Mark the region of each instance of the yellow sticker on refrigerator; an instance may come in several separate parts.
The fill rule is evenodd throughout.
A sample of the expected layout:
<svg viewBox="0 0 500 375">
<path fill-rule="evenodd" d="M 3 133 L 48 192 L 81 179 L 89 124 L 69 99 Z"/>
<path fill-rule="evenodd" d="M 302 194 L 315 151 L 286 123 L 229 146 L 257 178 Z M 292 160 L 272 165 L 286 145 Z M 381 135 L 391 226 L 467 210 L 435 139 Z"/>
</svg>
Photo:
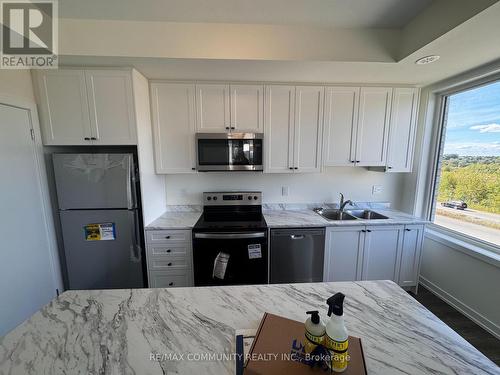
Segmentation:
<svg viewBox="0 0 500 375">
<path fill-rule="evenodd" d="M 88 224 L 84 226 L 84 233 L 86 241 L 98 241 L 115 240 L 116 236 L 115 223 L 94 223 L 92 224 Z"/>
</svg>

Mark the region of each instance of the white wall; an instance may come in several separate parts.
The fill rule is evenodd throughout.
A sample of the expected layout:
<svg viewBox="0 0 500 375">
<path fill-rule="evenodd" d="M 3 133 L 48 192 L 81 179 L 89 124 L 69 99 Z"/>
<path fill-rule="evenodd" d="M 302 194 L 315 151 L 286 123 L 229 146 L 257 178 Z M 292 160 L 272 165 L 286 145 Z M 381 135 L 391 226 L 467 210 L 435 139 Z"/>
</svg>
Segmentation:
<svg viewBox="0 0 500 375">
<path fill-rule="evenodd" d="M 34 103 L 35 102 L 32 82 L 31 77 L 29 70 L 10 70 L 0 69 L 0 94 L 14 97 Z"/>
<path fill-rule="evenodd" d="M 253 190 L 262 191 L 264 202 L 269 203 L 323 203 L 338 202 L 340 192 L 344 193 L 348 199 L 355 201 L 389 201 L 395 205 L 399 203 L 401 175 L 371 171 L 357 167 L 333 167 L 324 169 L 323 173 L 305 174 L 275 174 L 235 172 L 231 173 L 204 173 L 181 175 L 166 175 L 166 186 L 167 204 L 201 204 L 201 192 L 207 191 L 226 190 Z M 372 185 L 382 185 L 383 193 L 372 195 Z M 290 190 L 289 196 L 284 198 L 281 194 L 282 186 L 288 186 Z"/>
<path fill-rule="evenodd" d="M 495 265 L 467 254 L 454 244 L 448 243 L 428 234 L 425 238 L 421 270 L 421 282 L 440 297 L 470 317 L 500 338 L 500 273 L 499 262 Z"/>
</svg>

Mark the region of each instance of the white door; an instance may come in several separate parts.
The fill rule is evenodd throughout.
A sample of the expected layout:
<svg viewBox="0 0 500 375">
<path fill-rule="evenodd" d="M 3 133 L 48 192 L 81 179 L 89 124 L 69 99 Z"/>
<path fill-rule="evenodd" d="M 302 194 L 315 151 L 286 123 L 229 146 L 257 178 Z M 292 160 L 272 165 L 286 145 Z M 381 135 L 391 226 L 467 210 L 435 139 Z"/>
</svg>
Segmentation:
<svg viewBox="0 0 500 375">
<path fill-rule="evenodd" d="M 135 117 L 131 77 L 131 73 L 127 71 L 99 70 L 89 70 L 85 72 L 90 112 L 90 119 L 92 131 L 92 143 L 96 145 L 124 145 L 137 143 Z"/>
<path fill-rule="evenodd" d="M 198 132 L 226 132 L 231 130 L 230 117 L 230 92 L 229 85 L 225 84 L 196 84 L 196 110 L 197 120 L 196 124 Z"/>
<path fill-rule="evenodd" d="M 417 110 L 418 102 L 418 89 L 414 88 L 393 88 L 392 104 L 387 157 L 387 169 L 391 172 L 410 172 L 412 167 L 415 138 Z"/>
<path fill-rule="evenodd" d="M 324 87 L 318 86 L 296 86 L 295 109 L 294 144 L 294 162 L 293 164 L 294 170 L 300 173 L 307 172 L 319 172 L 321 167 L 321 144 L 320 140 L 322 135 L 324 95 Z"/>
<path fill-rule="evenodd" d="M 168 83 L 151 83 L 152 116 L 155 147 L 156 173 L 190 173 L 194 172 L 196 168 L 195 155 L 195 109 L 194 105 L 195 97 L 195 88 L 194 84 Z"/>
<path fill-rule="evenodd" d="M 263 123 L 264 113 L 263 108 L 264 104 L 263 85 L 235 85 L 231 84 L 230 89 L 231 111 L 230 115 L 231 119 L 231 131 L 236 132 L 240 132 L 263 133 Z"/>
<path fill-rule="evenodd" d="M 398 278 L 398 273 L 400 261 L 400 251 L 402 243 L 402 234 L 404 226 L 400 225 L 388 225 L 386 226 L 367 226 L 366 231 L 363 255 L 362 280 L 392 280 L 397 282 Z"/>
<path fill-rule="evenodd" d="M 404 286 L 416 286 L 418 282 L 418 274 L 419 270 L 422 246 L 424 230 L 424 225 L 406 225 L 403 237 L 402 251 L 401 256 L 401 263 L 399 277 L 399 285 Z"/>
<path fill-rule="evenodd" d="M 15 327 L 52 299 L 56 294 L 48 230 L 42 196 L 40 172 L 35 145 L 30 133 L 32 127 L 30 114 L 27 110 L 0 104 L 0 175 L 3 176 L 0 185 L 0 238 L 2 238 L 0 272 L 0 337 Z"/>
<path fill-rule="evenodd" d="M 333 281 L 355 281 L 361 279 L 362 262 L 363 248 L 365 232 L 363 232 L 365 226 L 358 226 L 354 227 L 333 227 L 327 229 L 325 255 L 324 281 L 328 282 Z"/>
<path fill-rule="evenodd" d="M 265 144 L 264 148 L 265 162 L 265 172 L 270 173 L 293 173 L 293 156 L 294 124 L 295 86 L 273 85 L 266 87 L 265 126 Z"/>
<path fill-rule="evenodd" d="M 40 71 L 34 73 L 38 87 L 37 91 L 40 103 L 40 112 L 42 128 L 43 142 L 46 145 L 87 145 L 91 144 L 91 135 L 88 100 L 85 78 L 85 74 L 83 70 L 70 69 L 56 69 L 58 70 Z"/>
<path fill-rule="evenodd" d="M 389 126 L 392 92 L 392 88 L 382 87 L 362 87 L 360 91 L 359 116 L 357 130 L 356 164 L 362 166 L 385 166 Z"/>
<path fill-rule="evenodd" d="M 351 166 L 355 165 L 355 159 L 356 137 L 358 114 L 359 100 L 359 87 L 330 87 L 326 89 L 326 96 L 324 134 L 323 138 L 324 142 L 323 165 L 328 166 Z"/>
</svg>

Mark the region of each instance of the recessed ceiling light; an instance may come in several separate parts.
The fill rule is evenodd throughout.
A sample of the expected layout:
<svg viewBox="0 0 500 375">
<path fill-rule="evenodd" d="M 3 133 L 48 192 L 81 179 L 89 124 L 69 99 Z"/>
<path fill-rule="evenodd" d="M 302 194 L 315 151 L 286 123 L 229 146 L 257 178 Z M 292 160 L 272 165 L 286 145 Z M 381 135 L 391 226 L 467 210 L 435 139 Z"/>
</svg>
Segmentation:
<svg viewBox="0 0 500 375">
<path fill-rule="evenodd" d="M 438 60 L 441 57 L 438 55 L 430 55 L 421 58 L 415 61 L 416 64 L 419 65 L 423 65 L 432 63 Z"/>
</svg>

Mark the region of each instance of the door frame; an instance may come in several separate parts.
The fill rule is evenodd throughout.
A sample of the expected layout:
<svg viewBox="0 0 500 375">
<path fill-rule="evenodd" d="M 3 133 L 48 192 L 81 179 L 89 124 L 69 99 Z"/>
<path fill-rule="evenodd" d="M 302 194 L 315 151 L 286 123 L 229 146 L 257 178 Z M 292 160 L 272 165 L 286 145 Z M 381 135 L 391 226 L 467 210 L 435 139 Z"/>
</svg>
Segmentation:
<svg viewBox="0 0 500 375">
<path fill-rule="evenodd" d="M 48 179 L 46 170 L 40 126 L 36 103 L 32 100 L 16 96 L 0 93 L 0 104 L 28 111 L 30 125 L 34 135 L 33 151 L 37 173 L 38 186 L 41 198 L 41 204 L 47 242 L 49 259 L 51 266 L 51 270 L 54 292 L 55 297 L 58 291 L 63 292 L 63 286 L 61 270 L 53 216 L 53 212 L 48 185 Z"/>
</svg>

